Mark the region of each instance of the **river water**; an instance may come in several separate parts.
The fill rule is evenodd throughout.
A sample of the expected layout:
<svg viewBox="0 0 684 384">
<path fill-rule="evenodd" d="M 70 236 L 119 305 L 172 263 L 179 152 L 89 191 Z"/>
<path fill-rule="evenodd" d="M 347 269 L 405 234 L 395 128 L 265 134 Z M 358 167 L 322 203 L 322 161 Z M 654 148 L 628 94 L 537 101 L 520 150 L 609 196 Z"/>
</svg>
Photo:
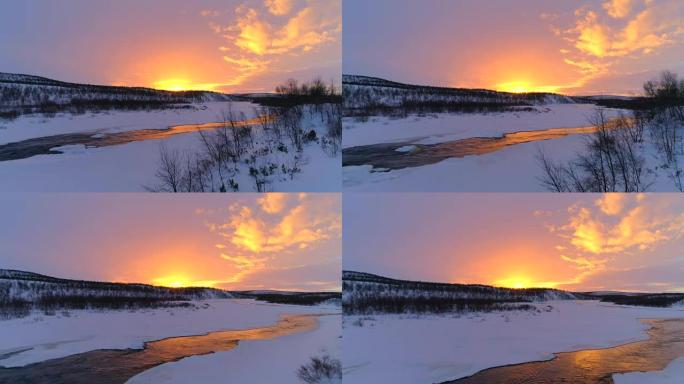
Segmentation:
<svg viewBox="0 0 684 384">
<path fill-rule="evenodd" d="M 237 347 L 240 341 L 251 340 L 266 340 L 314 330 L 317 325 L 319 315 L 284 315 L 274 326 L 241 330 L 230 330 L 207 333 L 203 335 L 174 337 L 144 343 L 144 349 L 108 350 L 97 350 L 46 361 L 15 368 L 0 368 L 0 384 L 21 384 L 26 383 L 39 384 L 123 384 L 132 377 L 146 370 L 165 363 L 176 361 L 189 356 L 203 355 L 221 351 L 227 351 Z"/>
<path fill-rule="evenodd" d="M 84 145 L 88 147 L 104 147 L 148 140 L 157 140 L 166 139 L 176 135 L 208 130 L 213 130 L 224 127 L 230 128 L 235 127 L 254 126 L 264 121 L 259 118 L 254 118 L 235 122 L 213 122 L 198 124 L 177 125 L 162 129 L 144 129 L 116 132 L 94 131 L 71 133 L 34 138 L 6 144 L 0 145 L 0 161 L 17 160 L 44 154 L 57 154 L 61 153 L 52 149 L 54 148 L 69 145 Z"/>
<path fill-rule="evenodd" d="M 492 368 L 481 371 L 472 376 L 443 383 L 458 384 L 549 384 L 562 383 L 585 384 L 613 384 L 612 375 L 616 373 L 642 372 L 663 370 L 674 359 L 684 356 L 684 319 L 668 319 L 666 320 L 643 320 L 652 327 L 647 331 L 650 339 L 603 349 L 583 350 L 572 352 L 556 353 L 553 360 L 519 364 Z"/>
<path fill-rule="evenodd" d="M 375 168 L 394 170 L 434 164 L 450 158 L 462 158 L 468 156 L 482 155 L 498 151 L 514 145 L 532 142 L 563 138 L 572 135 L 596 133 L 596 128 L 592 126 L 587 127 L 565 128 L 554 128 L 541 130 L 507 133 L 499 137 L 476 137 L 450 141 L 434 144 L 414 144 L 415 140 L 407 142 L 374 144 L 354 147 L 343 149 L 343 166 L 370 165 Z M 398 148 L 412 146 L 413 150 L 406 152 L 397 151 Z"/>
</svg>

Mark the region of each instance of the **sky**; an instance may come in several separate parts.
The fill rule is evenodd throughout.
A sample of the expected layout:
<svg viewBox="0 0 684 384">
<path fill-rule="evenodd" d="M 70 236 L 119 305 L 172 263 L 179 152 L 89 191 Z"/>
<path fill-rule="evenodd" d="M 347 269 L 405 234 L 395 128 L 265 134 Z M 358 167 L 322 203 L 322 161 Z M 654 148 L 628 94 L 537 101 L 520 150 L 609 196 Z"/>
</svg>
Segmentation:
<svg viewBox="0 0 684 384">
<path fill-rule="evenodd" d="M 642 82 L 654 78 L 660 71 L 669 70 L 684 76 L 684 3 L 680 0 L 588 0 L 566 1 L 530 0 L 455 0 L 344 0 L 343 5 L 343 73 L 374 76 L 416 84 L 493 89 L 516 92 L 529 91 L 545 91 L 576 95 L 603 94 L 627 95 L 642 94 Z"/>
<path fill-rule="evenodd" d="M 548 287 L 577 291 L 597 291 L 612 290 L 646 292 L 684 292 L 684 197 L 678 194 L 447 194 L 345 194 L 343 200 L 343 269 L 403 279 L 442 282 L 483 284 L 516 288 L 533 287 Z"/>
<path fill-rule="evenodd" d="M 341 204 L 339 194 L 257 194 L 244 193 L 218 196 L 126 194 L 0 194 L 0 268 L 21 270 L 65 278 L 106 281 L 147 283 L 168 286 L 209 286 L 230 289 L 269 289 L 315 291 L 340 290 L 341 236 Z"/>
<path fill-rule="evenodd" d="M 32 74 L 72 82 L 113 85 L 144 86 L 173 90 L 192 89 L 214 90 L 228 92 L 270 92 L 280 83 L 291 77 L 305 82 L 319 76 L 325 81 L 335 80 L 339 84 L 341 61 L 341 5 L 337 0 L 80 0 L 59 1 L 41 0 L 9 0 L 0 2 L 0 72 Z"/>
</svg>

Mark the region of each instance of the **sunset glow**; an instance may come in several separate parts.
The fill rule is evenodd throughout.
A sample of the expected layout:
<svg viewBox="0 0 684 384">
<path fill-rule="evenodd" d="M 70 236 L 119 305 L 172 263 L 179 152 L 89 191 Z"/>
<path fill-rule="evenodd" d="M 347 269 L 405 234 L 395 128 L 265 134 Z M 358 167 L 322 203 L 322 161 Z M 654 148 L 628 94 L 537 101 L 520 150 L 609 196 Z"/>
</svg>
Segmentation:
<svg viewBox="0 0 684 384">
<path fill-rule="evenodd" d="M 496 84 L 493 88 L 496 90 L 504 92 L 517 93 L 544 92 L 558 92 L 559 87 L 551 86 L 535 86 L 528 82 L 524 81 L 516 81 L 512 82 L 502 83 Z"/>
<path fill-rule="evenodd" d="M 3 48 L 0 63 L 3 72 L 22 73 L 44 76 L 69 82 L 154 88 L 172 91 L 207 90 L 235 93 L 254 92 L 272 92 L 276 86 L 289 78 L 305 81 L 318 77 L 339 82 L 340 73 L 341 17 L 340 2 L 323 0 L 301 1 L 287 1 L 207 0 L 199 2 L 180 0 L 151 0 L 143 2 L 95 2 L 88 0 L 75 0 L 64 3 L 25 1 L 0 3 L 0 40 Z M 71 60 L 55 60 L 54 57 L 69 57 Z"/>
<path fill-rule="evenodd" d="M 166 276 L 168 277 L 157 278 L 152 280 L 151 283 L 154 285 L 168 287 L 176 288 L 187 287 L 212 287 L 216 285 L 216 282 L 208 281 L 193 281 L 185 277 L 181 276 Z"/>
<path fill-rule="evenodd" d="M 340 288 L 341 231 L 340 200 L 338 194 L 260 194 L 242 193 L 229 196 L 168 196 L 141 194 L 86 195 L 0 195 L 0 210 L 21 220 L 0 222 L 0 241 L 3 245 L 3 267 L 74 279 L 139 283 L 170 287 L 211 287 L 227 289 L 272 289 L 306 291 L 336 290 Z M 49 216 L 37 224 L 30 217 Z M 40 233 L 41 241 L 35 241 L 35 233 Z"/>
<path fill-rule="evenodd" d="M 513 277 L 509 278 L 495 281 L 493 285 L 503 287 L 519 289 L 526 288 L 537 287 L 540 285 L 533 282 L 529 279 L 524 277 Z"/>
<path fill-rule="evenodd" d="M 407 193 L 398 195 L 344 196 L 344 268 L 410 280 L 482 284 L 519 289 L 541 287 L 580 291 L 601 291 L 608 290 L 654 292 L 684 292 L 684 259 L 680 256 L 684 243 L 684 197 L 672 194 L 601 195 L 581 194 L 448 194 Z"/>
<path fill-rule="evenodd" d="M 370 2 L 359 0 L 343 1 L 344 23 L 343 71 L 349 74 L 368 75 L 413 84 L 492 89 L 509 92 L 556 92 L 573 95 L 604 94 L 630 95 L 643 93 L 642 84 L 664 70 L 684 73 L 684 29 L 681 21 L 684 17 L 684 3 L 678 0 L 585 0 L 581 1 L 495 0 L 484 2 L 476 0 L 444 1 L 380 0 Z"/>
<path fill-rule="evenodd" d="M 154 83 L 153 88 L 161 90 L 173 91 L 177 91 L 200 90 L 211 91 L 215 89 L 219 84 L 196 84 L 186 79 L 173 78 L 175 79 L 169 79 L 157 81 Z"/>
</svg>

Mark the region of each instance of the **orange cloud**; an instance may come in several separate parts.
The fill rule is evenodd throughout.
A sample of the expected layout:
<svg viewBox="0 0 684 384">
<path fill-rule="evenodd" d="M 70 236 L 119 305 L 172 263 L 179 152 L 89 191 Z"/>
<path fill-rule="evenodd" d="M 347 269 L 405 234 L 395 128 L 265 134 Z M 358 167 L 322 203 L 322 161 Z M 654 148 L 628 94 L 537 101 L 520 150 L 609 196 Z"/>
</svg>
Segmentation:
<svg viewBox="0 0 684 384">
<path fill-rule="evenodd" d="M 643 10 L 635 14 L 622 28 L 614 26 L 602 20 L 597 12 L 581 8 L 576 11 L 578 18 L 575 27 L 566 31 L 567 38 L 581 53 L 600 58 L 611 57 L 622 57 L 636 53 L 643 54 L 649 54 L 657 49 L 675 42 L 684 32 L 684 27 L 679 17 L 684 7 L 680 2 L 668 1 L 645 1 Z M 610 17 L 624 19 L 630 14 L 632 7 L 632 1 L 614 0 L 604 4 L 604 8 Z"/>
<path fill-rule="evenodd" d="M 293 52 L 299 50 L 308 51 L 319 45 L 335 40 L 340 27 L 339 20 L 325 18 L 315 7 L 311 6 L 301 10 L 291 18 L 281 27 L 274 26 L 262 18 L 256 9 L 237 10 L 242 13 L 236 24 L 227 29 L 234 32 L 236 36 L 226 35 L 228 39 L 233 41 L 235 46 L 246 52 L 261 56 L 266 55 L 275 55 Z"/>
<path fill-rule="evenodd" d="M 218 48 L 225 53 L 224 60 L 238 73 L 228 85 L 238 85 L 251 77 L 261 74 L 282 62 L 283 55 L 299 55 L 314 51 L 323 45 L 338 42 L 341 34 L 341 9 L 338 1 L 308 1 L 304 7 L 295 12 L 295 3 L 291 0 L 264 0 L 262 10 L 244 4 L 235 9 L 236 20 L 230 25 L 222 26 L 212 21 L 209 26 L 215 33 L 223 36 L 228 43 Z"/>
<path fill-rule="evenodd" d="M 601 211 L 607 215 L 614 215 L 619 214 L 622 210 L 626 202 L 626 195 L 618 193 L 605 193 L 602 199 L 597 199 L 595 203 L 601 210 Z"/>
<path fill-rule="evenodd" d="M 316 255 L 330 249 L 334 250 L 341 238 L 341 219 L 339 195 L 333 194 L 277 193 L 270 193 L 260 195 L 247 203 L 237 202 L 230 205 L 227 210 L 209 211 L 197 211 L 206 218 L 204 225 L 219 238 L 215 246 L 219 257 L 229 264 L 233 273 L 229 279 L 220 282 L 224 284 L 240 283 L 259 274 L 266 274 L 290 268 L 305 268 L 328 260 L 320 260 Z"/>
<path fill-rule="evenodd" d="M 597 255 L 602 254 L 625 255 L 635 251 L 644 251 L 660 243 L 679 238 L 684 234 L 684 215 L 675 216 L 662 211 L 647 201 L 646 195 L 634 195 L 606 194 L 594 202 L 595 210 L 590 207 L 574 206 L 569 208 L 570 217 L 568 223 L 553 229 L 559 233 L 580 253 Z"/>
<path fill-rule="evenodd" d="M 264 0 L 264 3 L 269 12 L 275 15 L 285 15 L 289 13 L 292 9 L 294 4 L 293 5 L 293 0 Z"/>
<path fill-rule="evenodd" d="M 651 199 L 648 195 L 604 194 L 590 205 L 573 205 L 567 209 L 569 216 L 563 225 L 549 225 L 550 230 L 558 235 L 562 242 L 556 246 L 562 260 L 574 266 L 579 271 L 573 280 L 559 284 L 577 284 L 583 282 L 589 276 L 614 270 L 619 263 L 634 263 L 637 259 L 628 262 L 625 258 L 637 256 L 672 241 L 680 239 L 684 236 L 684 214 L 670 214 L 668 202 L 660 198 Z"/>
<path fill-rule="evenodd" d="M 552 31 L 558 36 L 564 39 L 567 45 L 560 49 L 565 64 L 575 68 L 580 76 L 574 87 L 581 87 L 593 80 L 605 75 L 619 75 L 621 64 L 653 54 L 669 46 L 680 43 L 684 34 L 684 25 L 680 16 L 684 11 L 684 3 L 674 0 L 610 0 L 604 2 L 601 7 L 582 6 L 574 11 L 575 19 L 572 26 L 568 27 L 551 26 Z M 556 19 L 542 18 L 551 21 Z"/>
<path fill-rule="evenodd" d="M 610 16 L 614 18 L 623 18 L 627 16 L 631 11 L 633 0 L 611 0 L 607 1 L 603 4 L 603 7 Z"/>
<path fill-rule="evenodd" d="M 258 203 L 264 211 L 271 214 L 275 214 L 280 212 L 284 209 L 288 199 L 289 195 L 285 193 L 269 193 L 264 195 L 264 197 L 258 199 Z"/>
</svg>

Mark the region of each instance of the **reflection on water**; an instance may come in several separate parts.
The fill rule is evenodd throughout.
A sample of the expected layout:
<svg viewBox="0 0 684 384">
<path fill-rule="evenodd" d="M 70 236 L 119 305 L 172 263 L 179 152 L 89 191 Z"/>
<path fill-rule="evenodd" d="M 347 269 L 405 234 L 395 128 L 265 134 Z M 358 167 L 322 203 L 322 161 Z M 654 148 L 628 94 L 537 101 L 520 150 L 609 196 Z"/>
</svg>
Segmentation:
<svg viewBox="0 0 684 384">
<path fill-rule="evenodd" d="M 16 368 L 0 368 L 0 383 L 5 384 L 25 383 L 66 384 L 121 384 L 137 374 L 161 364 L 176 361 L 189 356 L 203 355 L 235 348 L 241 340 L 266 340 L 298 333 L 311 331 L 316 327 L 318 315 L 285 315 L 273 326 L 253 329 L 212 332 L 204 335 L 175 337 L 144 343 L 144 349 L 110 350 L 97 350 Z"/>
<path fill-rule="evenodd" d="M 482 155 L 498 151 L 510 146 L 532 142 L 562 138 L 570 135 L 595 133 L 597 129 L 593 126 L 573 128 L 555 128 L 544 130 L 515 132 L 505 134 L 500 137 L 476 137 L 434 144 L 414 144 L 410 142 L 374 144 L 343 149 L 343 166 L 370 165 L 374 168 L 395 170 L 434 164 L 450 158 L 462 158 L 467 156 Z M 416 148 L 409 152 L 401 152 L 396 149 L 410 145 Z"/>
<path fill-rule="evenodd" d="M 162 129 L 145 129 L 108 133 L 101 130 L 96 131 L 62 134 L 28 139 L 17 142 L 0 145 L 0 161 L 17 160 L 44 154 L 57 154 L 61 152 L 51 150 L 52 148 L 70 145 L 84 145 L 88 147 L 102 147 L 125 144 L 140 141 L 165 139 L 180 134 L 216 129 L 224 127 L 229 128 L 235 127 L 254 126 L 272 118 L 273 117 L 260 118 L 255 118 L 231 122 L 214 122 L 198 124 L 192 124 L 173 126 Z"/>
<path fill-rule="evenodd" d="M 447 382 L 462 384 L 511 384 L 532 383 L 536 384 L 567 383 L 584 384 L 613 383 L 612 374 L 619 373 L 657 371 L 662 370 L 673 360 L 684 355 L 684 319 L 671 319 L 667 320 L 644 320 L 652 327 L 647 331 L 650 339 L 605 349 L 583 350 L 574 352 L 558 353 L 552 360 L 499 367 L 488 369 L 469 377 Z"/>
</svg>

